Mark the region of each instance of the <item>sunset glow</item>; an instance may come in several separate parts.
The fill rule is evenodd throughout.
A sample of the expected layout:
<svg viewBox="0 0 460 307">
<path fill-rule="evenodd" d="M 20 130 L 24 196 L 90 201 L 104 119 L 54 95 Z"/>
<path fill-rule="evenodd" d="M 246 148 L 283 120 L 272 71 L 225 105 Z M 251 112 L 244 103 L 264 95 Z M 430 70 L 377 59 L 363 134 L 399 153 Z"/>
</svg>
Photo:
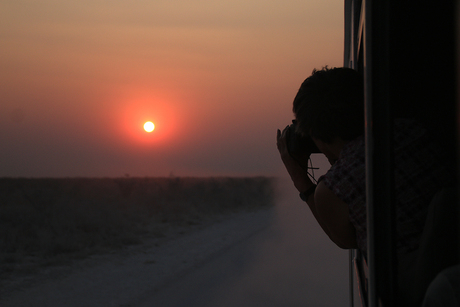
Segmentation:
<svg viewBox="0 0 460 307">
<path fill-rule="evenodd" d="M 315 68 L 341 66 L 343 61 L 343 4 L 333 0 L 315 1 L 289 0 L 217 1 L 127 1 L 16 0 L 0 2 L 0 12 L 2 45 L 0 56 L 0 139 L 2 146 L 0 176 L 50 177 L 55 176 L 119 176 L 127 173 L 140 176 L 183 175 L 274 175 L 284 170 L 274 143 L 276 129 L 286 126 L 292 119 L 292 101 L 301 83 Z M 156 128 L 149 133 L 142 127 L 150 120 Z"/>
<path fill-rule="evenodd" d="M 149 121 L 145 123 L 144 126 L 143 125 L 145 131 L 150 133 L 151 132 L 155 129 L 155 125 L 150 121 Z"/>
</svg>

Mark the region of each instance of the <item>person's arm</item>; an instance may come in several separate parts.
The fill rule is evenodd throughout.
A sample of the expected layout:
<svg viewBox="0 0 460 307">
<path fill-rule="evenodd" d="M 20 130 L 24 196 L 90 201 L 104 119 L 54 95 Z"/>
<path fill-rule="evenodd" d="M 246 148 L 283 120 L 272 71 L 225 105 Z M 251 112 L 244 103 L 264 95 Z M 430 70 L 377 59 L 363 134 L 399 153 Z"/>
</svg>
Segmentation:
<svg viewBox="0 0 460 307">
<path fill-rule="evenodd" d="M 322 182 L 320 182 L 317 187 L 313 198 L 308 200 L 308 204 L 311 210 L 316 210 L 316 214 L 314 214 L 321 226 L 332 241 L 340 247 L 346 249 L 357 248 L 356 236 L 355 229 L 351 222 L 350 222 L 348 205 L 339 198 Z"/>
<path fill-rule="evenodd" d="M 357 248 L 355 230 L 349 219 L 348 205 L 340 199 L 321 181 L 316 188 L 315 192 L 308 196 L 307 203 L 315 218 L 323 230 L 335 244 L 342 248 Z M 287 128 L 282 132 L 277 130 L 277 146 L 281 156 L 283 163 L 291 178 L 295 187 L 300 193 L 304 193 L 312 188 L 314 184 L 307 175 L 306 170 L 303 169 L 296 160 L 291 157 L 287 149 L 286 138 Z"/>
</svg>

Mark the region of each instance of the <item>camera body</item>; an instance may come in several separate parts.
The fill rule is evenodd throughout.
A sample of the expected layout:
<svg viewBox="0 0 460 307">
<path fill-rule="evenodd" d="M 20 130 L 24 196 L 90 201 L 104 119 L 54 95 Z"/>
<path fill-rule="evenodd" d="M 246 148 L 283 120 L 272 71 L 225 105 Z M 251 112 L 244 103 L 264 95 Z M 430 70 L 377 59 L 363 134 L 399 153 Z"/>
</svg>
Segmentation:
<svg viewBox="0 0 460 307">
<path fill-rule="evenodd" d="M 289 154 L 293 157 L 309 157 L 313 153 L 322 153 L 318 148 L 310 136 L 303 136 L 296 132 L 296 124 L 297 126 L 296 120 L 293 120 L 291 126 L 290 124 L 288 128 L 287 139 L 287 146 Z"/>
</svg>

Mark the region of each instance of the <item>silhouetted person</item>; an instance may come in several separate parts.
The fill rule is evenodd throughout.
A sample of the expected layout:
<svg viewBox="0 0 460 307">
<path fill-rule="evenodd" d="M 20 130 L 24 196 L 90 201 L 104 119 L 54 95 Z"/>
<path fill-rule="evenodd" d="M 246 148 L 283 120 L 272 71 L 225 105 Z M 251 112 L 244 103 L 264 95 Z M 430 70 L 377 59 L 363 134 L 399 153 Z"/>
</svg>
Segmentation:
<svg viewBox="0 0 460 307">
<path fill-rule="evenodd" d="M 293 102 L 293 110 L 295 117 L 295 131 L 289 126 L 282 131 L 277 130 L 277 146 L 283 162 L 302 199 L 308 204 L 316 220 L 332 241 L 340 247 L 346 249 L 357 248 L 367 255 L 367 233 L 366 210 L 364 115 L 364 92 L 362 75 L 356 71 L 348 68 L 314 70 L 312 75 L 303 82 Z M 425 129 L 414 120 L 399 118 L 394 120 L 394 145 L 396 213 L 396 245 L 398 258 L 410 254 L 418 249 L 429 205 L 433 197 L 441 188 L 453 184 L 453 173 L 445 162 L 444 153 Z M 299 155 L 290 153 L 288 147 L 293 133 L 311 138 L 322 153 L 328 158 L 331 166 L 325 175 L 319 178 L 317 184 L 311 180 L 305 167 L 311 151 Z"/>
</svg>

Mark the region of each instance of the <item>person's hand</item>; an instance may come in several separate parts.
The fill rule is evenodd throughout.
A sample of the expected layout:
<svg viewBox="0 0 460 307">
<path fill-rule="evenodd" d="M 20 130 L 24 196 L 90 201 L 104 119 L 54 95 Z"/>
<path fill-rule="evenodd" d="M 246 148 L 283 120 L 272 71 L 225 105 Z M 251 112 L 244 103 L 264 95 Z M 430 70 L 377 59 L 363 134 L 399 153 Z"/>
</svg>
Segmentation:
<svg viewBox="0 0 460 307">
<path fill-rule="evenodd" d="M 283 161 L 291 159 L 294 160 L 289 153 L 287 145 L 287 135 L 289 131 L 289 126 L 286 126 L 282 132 L 278 129 L 277 132 L 277 147 Z"/>
<path fill-rule="evenodd" d="M 295 186 L 299 192 L 304 192 L 308 190 L 313 184 L 309 178 L 306 171 L 289 153 L 287 145 L 287 139 L 289 131 L 289 125 L 281 132 L 278 128 L 277 133 L 277 147 L 284 165 L 290 176 Z"/>
</svg>

